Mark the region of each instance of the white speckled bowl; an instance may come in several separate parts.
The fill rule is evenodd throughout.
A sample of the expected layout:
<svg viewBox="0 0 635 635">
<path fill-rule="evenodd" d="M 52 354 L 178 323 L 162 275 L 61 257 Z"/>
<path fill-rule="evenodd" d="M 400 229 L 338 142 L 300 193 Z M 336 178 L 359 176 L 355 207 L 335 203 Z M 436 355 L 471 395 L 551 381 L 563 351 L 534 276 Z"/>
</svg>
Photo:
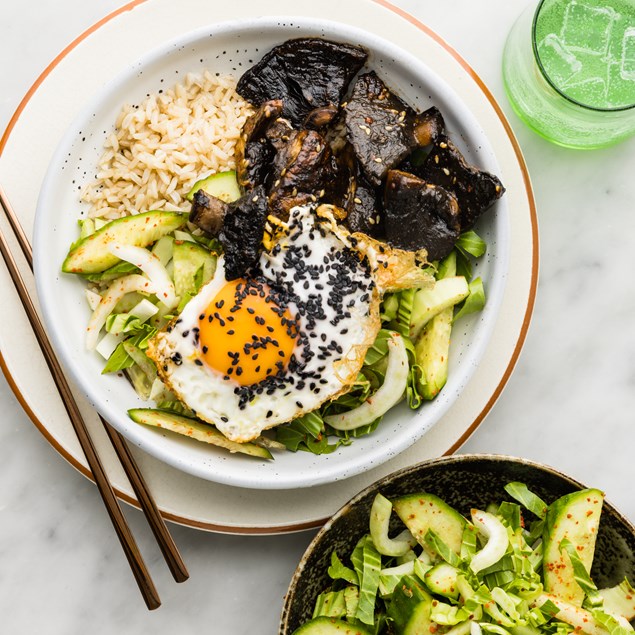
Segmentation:
<svg viewBox="0 0 635 635">
<path fill-rule="evenodd" d="M 494 173 L 502 173 L 491 145 L 474 115 L 455 92 L 422 61 L 377 36 L 343 24 L 303 18 L 264 18 L 230 22 L 202 28 L 164 45 L 132 65 L 88 104 L 63 138 L 51 162 L 40 195 L 35 222 L 34 245 L 37 290 L 47 327 L 63 364 L 98 411 L 135 445 L 165 462 L 201 478 L 246 488 L 287 489 L 312 486 L 343 479 L 375 467 L 404 450 L 428 431 L 452 405 L 474 373 L 487 346 L 502 297 L 509 259 L 509 210 L 504 196 L 481 220 L 476 228 L 488 243 L 488 251 L 476 271 L 484 280 L 489 301 L 484 311 L 458 322 L 453 335 L 449 380 L 439 397 L 414 413 L 403 404 L 389 413 L 376 431 L 329 455 L 315 456 L 305 453 L 278 453 L 274 462 L 260 462 L 247 457 L 228 454 L 204 444 L 135 424 L 127 418 L 126 409 L 144 406 L 124 378 L 100 375 L 104 360 L 84 349 L 84 332 L 89 315 L 81 279 L 61 273 L 60 267 L 70 245 L 77 237 L 77 219 L 82 208 L 77 196 L 80 189 L 94 177 L 94 171 L 107 131 L 111 130 L 118 111 L 125 102 L 135 103 L 162 86 L 174 83 L 187 72 L 207 68 L 238 75 L 273 46 L 289 38 L 309 35 L 358 44 L 370 50 L 369 65 L 412 105 L 421 110 L 435 104 L 444 115 L 451 137 L 471 162 Z"/>
</svg>

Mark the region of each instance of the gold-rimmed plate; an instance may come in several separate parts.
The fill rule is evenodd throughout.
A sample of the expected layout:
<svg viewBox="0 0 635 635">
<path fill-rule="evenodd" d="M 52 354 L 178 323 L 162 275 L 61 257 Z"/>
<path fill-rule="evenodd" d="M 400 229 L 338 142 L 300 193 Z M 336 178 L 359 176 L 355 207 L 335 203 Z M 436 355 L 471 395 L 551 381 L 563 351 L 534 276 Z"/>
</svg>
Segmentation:
<svg viewBox="0 0 635 635">
<path fill-rule="evenodd" d="M 139 458 L 163 510 L 177 522 L 222 531 L 263 533 L 298 529 L 319 524 L 351 494 L 387 472 L 422 459 L 453 451 L 482 420 L 507 381 L 523 342 L 533 304 L 537 274 L 537 228 L 529 182 L 519 150 L 497 105 L 470 68 L 432 32 L 384 4 L 360 1 L 341 6 L 329 1 L 316 8 L 306 3 L 277 3 L 275 14 L 290 13 L 328 19 L 337 14 L 338 21 L 353 24 L 370 32 L 381 30 L 381 35 L 423 60 L 449 83 L 474 115 L 494 150 L 507 191 L 508 206 L 514 210 L 509 229 L 510 266 L 494 334 L 476 372 L 451 409 L 418 443 L 380 467 L 344 481 L 311 489 L 311 497 L 300 491 L 256 492 L 211 483 L 186 475 L 140 452 Z M 163 0 L 149 0 L 115 16 L 84 37 L 56 63 L 34 91 L 5 138 L 0 164 L 0 176 L 27 229 L 31 231 L 34 198 L 54 147 L 81 107 L 71 89 L 80 85 L 86 100 L 128 63 L 155 47 L 158 41 L 168 40 L 204 23 L 261 14 L 255 2 L 242 3 L 239 10 L 228 7 L 210 9 L 202 2 L 190 0 L 178 8 L 180 23 L 175 27 L 174 7 Z M 83 467 L 81 454 L 44 367 L 31 363 L 38 352 L 7 284 L 2 291 L 8 315 L 1 341 L 5 373 L 30 415 L 54 446 L 79 469 Z M 25 162 L 25 155 L 36 137 L 41 154 L 32 160 L 28 178 L 14 167 Z M 106 439 L 101 435 L 90 404 L 84 402 L 84 411 L 95 424 L 97 442 L 105 447 L 107 464 L 111 464 Z M 113 37 L 119 41 L 132 33 L 141 33 L 126 51 L 110 51 Z M 115 470 L 112 479 L 123 497 L 131 499 L 125 478 Z M 142 24 L 153 23 L 153 33 L 145 37 Z M 58 114 L 52 123 L 50 112 Z"/>
</svg>

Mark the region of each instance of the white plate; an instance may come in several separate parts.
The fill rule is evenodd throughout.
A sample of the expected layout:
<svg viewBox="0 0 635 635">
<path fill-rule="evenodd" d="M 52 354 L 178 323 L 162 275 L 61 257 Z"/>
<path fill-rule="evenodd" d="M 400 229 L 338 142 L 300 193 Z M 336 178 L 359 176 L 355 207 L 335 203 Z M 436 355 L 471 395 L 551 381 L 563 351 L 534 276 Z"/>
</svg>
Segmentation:
<svg viewBox="0 0 635 635">
<path fill-rule="evenodd" d="M 486 350 L 504 290 L 509 257 L 509 204 L 504 196 L 476 227 L 488 244 L 487 256 L 479 261 L 478 273 L 484 280 L 488 298 L 485 310 L 461 321 L 453 331 L 448 382 L 437 398 L 413 413 L 404 402 L 389 412 L 373 434 L 362 437 L 330 454 L 275 452 L 275 462 L 256 460 L 168 432 L 136 424 L 127 417 L 126 409 L 151 405 L 139 398 L 129 383 L 116 374 L 101 375 L 104 361 L 99 354 L 85 349 L 85 331 L 90 314 L 85 295 L 85 283 L 76 276 L 61 273 L 60 266 L 78 234 L 77 218 L 90 207 L 79 203 L 77 192 L 94 179 L 95 167 L 103 150 L 103 143 L 124 103 L 140 103 L 146 95 L 178 82 L 188 73 L 208 69 L 235 76 L 275 45 L 293 37 L 320 36 L 363 46 L 370 53 L 367 66 L 377 71 L 404 100 L 422 111 L 435 104 L 442 112 L 450 135 L 471 162 L 497 175 L 501 172 L 494 150 L 475 117 L 442 77 L 414 56 L 368 32 L 339 23 L 301 18 L 265 18 L 227 22 L 197 30 L 165 44 L 132 65 L 86 106 L 64 136 L 53 157 L 42 186 L 37 208 L 34 238 L 35 276 L 43 315 L 55 347 L 66 368 L 100 413 L 129 440 L 154 456 L 197 477 L 234 486 L 264 489 L 287 489 L 319 485 L 351 477 L 390 459 L 427 433 L 462 393 Z"/>
<path fill-rule="evenodd" d="M 389 471 L 427 457 L 452 451 L 484 417 L 508 378 L 523 342 L 533 304 L 537 271 L 536 221 L 530 187 L 522 158 L 508 126 L 487 90 L 464 62 L 435 35 L 411 19 L 405 19 L 382 4 L 357 1 L 344 5 L 329 1 L 313 7 L 307 2 L 278 2 L 275 12 L 326 18 L 337 14 L 339 20 L 372 31 L 381 29 L 381 35 L 424 60 L 433 72 L 443 77 L 450 90 L 459 93 L 466 107 L 478 121 L 477 133 L 488 139 L 500 169 L 496 170 L 508 189 L 504 199 L 515 215 L 509 217 L 510 267 L 493 338 L 479 364 L 479 370 L 447 413 L 424 438 L 393 460 L 363 475 L 311 490 L 311 496 L 303 495 L 302 491 L 254 492 L 206 482 L 174 470 L 140 452 L 140 459 L 161 505 L 169 517 L 187 524 L 225 531 L 281 531 L 315 525 L 355 491 Z M 160 41 L 168 40 L 198 24 L 237 17 L 238 10 L 229 6 L 209 8 L 205 2 L 189 0 L 179 8 L 179 17 L 186 16 L 176 27 L 173 7 L 165 0 L 151 0 L 113 18 L 68 51 L 33 93 L 8 135 L 0 163 L 0 177 L 29 231 L 35 184 L 40 181 L 52 150 L 68 125 L 79 115 L 74 90 L 80 85 L 86 98 L 98 91 L 104 78 L 111 77 Z M 36 423 L 64 456 L 82 470 L 83 459 L 45 369 L 30 362 L 36 348 L 6 278 L 2 293 L 7 307 L 6 328 L 2 335 L 3 366 L 15 390 Z M 113 473 L 113 480 L 123 497 L 130 500 L 130 490 L 115 463 L 88 403 L 82 404 Z M 255 2 L 241 4 L 240 15 L 262 13 Z M 27 179 L 18 168 L 28 157 L 32 166 Z M 114 39 L 131 43 L 125 51 L 110 46 Z M 36 139 L 41 152 L 34 160 L 28 150 Z M 142 25 L 153 23 L 151 35 Z M 486 150 L 482 164 L 489 168 Z"/>
</svg>

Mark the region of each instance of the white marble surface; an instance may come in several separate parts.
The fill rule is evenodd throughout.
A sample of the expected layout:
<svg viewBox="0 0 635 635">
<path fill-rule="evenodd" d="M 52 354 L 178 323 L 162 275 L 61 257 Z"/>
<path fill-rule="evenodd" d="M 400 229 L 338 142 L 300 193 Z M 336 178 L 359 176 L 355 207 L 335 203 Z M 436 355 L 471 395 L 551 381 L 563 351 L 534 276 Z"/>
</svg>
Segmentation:
<svg viewBox="0 0 635 635">
<path fill-rule="evenodd" d="M 468 60 L 491 89 L 510 118 L 526 157 L 535 189 L 540 222 L 541 264 L 539 291 L 532 326 L 516 370 L 494 410 L 460 451 L 465 452 L 496 452 L 523 456 L 548 463 L 587 483 L 605 489 L 609 499 L 635 521 L 633 448 L 635 441 L 635 285 L 632 280 L 635 225 L 633 186 L 635 139 L 607 150 L 584 153 L 554 147 L 525 129 L 511 111 L 503 93 L 499 67 L 505 35 L 525 5 L 525 0 L 447 0 L 443 2 L 400 0 L 396 3 L 435 29 Z M 4 379 L 0 378 L 0 619 L 0 632 L 17 635 L 43 633 L 48 635 L 206 632 L 237 635 L 276 632 L 283 595 L 296 563 L 313 533 L 271 537 L 239 537 L 208 534 L 180 527 L 172 527 L 192 576 L 184 585 L 174 585 L 139 511 L 126 511 L 161 594 L 164 606 L 150 614 L 144 607 L 93 485 L 72 469 L 51 448 L 22 411 Z M 24 93 L 54 56 L 83 30 L 122 4 L 121 0 L 61 0 L 55 3 L 39 0 L 16 3 L 1 0 L 0 80 L 0 130 L 4 129 Z"/>
</svg>

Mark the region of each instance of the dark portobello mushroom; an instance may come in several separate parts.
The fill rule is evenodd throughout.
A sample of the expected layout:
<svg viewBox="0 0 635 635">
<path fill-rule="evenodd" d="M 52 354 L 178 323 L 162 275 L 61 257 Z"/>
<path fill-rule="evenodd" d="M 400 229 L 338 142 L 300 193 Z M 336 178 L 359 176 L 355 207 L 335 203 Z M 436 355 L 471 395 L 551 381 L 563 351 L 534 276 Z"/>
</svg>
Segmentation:
<svg viewBox="0 0 635 635">
<path fill-rule="evenodd" d="M 287 143 L 277 152 L 269 180 L 272 184 L 268 193 L 271 212 L 280 218 L 287 220 L 290 211 L 294 206 L 314 203 L 323 198 L 336 178 L 336 164 L 329 145 L 316 130 L 291 131 Z"/>
<path fill-rule="evenodd" d="M 346 214 L 345 222 L 351 232 L 361 232 L 376 238 L 381 234 L 381 216 L 379 212 L 380 202 L 376 189 L 367 180 L 361 171 L 352 146 L 347 142 L 336 157 L 338 170 L 336 186 L 331 192 L 333 204 L 345 210 Z"/>
<path fill-rule="evenodd" d="M 505 190 L 501 182 L 496 176 L 468 164 L 460 152 L 447 136 L 443 135 L 436 140 L 428 156 L 419 170 L 417 170 L 417 175 L 429 182 L 442 186 L 455 195 L 459 205 L 460 215 L 461 231 L 466 231 L 472 227 L 480 215 L 502 196 Z"/>
<path fill-rule="evenodd" d="M 274 99 L 282 99 L 284 103 L 283 116 L 291 121 L 294 126 L 301 126 L 308 114 L 316 108 L 332 105 L 338 108 L 352 78 L 359 72 L 367 58 L 367 52 L 361 47 L 329 41 L 319 38 L 299 38 L 289 40 L 271 50 L 256 64 L 244 73 L 238 82 L 237 92 L 250 103 L 257 106 L 266 101 Z"/>
<path fill-rule="evenodd" d="M 224 249 L 225 267 L 225 276 L 228 281 L 243 277 L 258 261 L 262 246 L 262 241 L 268 210 L 268 205 L 265 191 L 262 186 L 258 186 L 236 201 L 229 204 L 224 219 L 222 228 L 219 234 L 219 239 Z"/>
<path fill-rule="evenodd" d="M 440 136 L 445 134 L 445 122 L 441 113 L 434 105 L 422 113 L 418 115 L 414 123 L 414 134 L 419 146 L 424 147 L 434 143 Z"/>
<path fill-rule="evenodd" d="M 331 104 L 316 108 L 307 114 L 302 127 L 316 130 L 320 130 L 326 127 L 335 119 L 339 112 L 338 106 Z"/>
<path fill-rule="evenodd" d="M 212 236 L 217 236 L 223 224 L 223 220 L 229 208 L 229 204 L 214 196 L 207 194 L 204 190 L 200 189 L 193 195 L 191 211 L 189 217 L 190 222 L 196 225 Z"/>
<path fill-rule="evenodd" d="M 415 148 L 428 145 L 444 131 L 444 121 L 438 109 L 432 108 L 422 114 L 418 114 L 389 89 L 373 70 L 359 77 L 354 85 L 352 94 L 344 108 L 347 136 L 368 179 L 373 185 L 379 185 L 389 169 L 397 167 Z"/>
<path fill-rule="evenodd" d="M 235 159 L 237 179 L 239 185 L 243 191 L 247 191 L 264 182 L 275 154 L 275 149 L 265 135 L 267 129 L 279 116 L 283 108 L 282 100 L 273 100 L 261 104 L 254 114 L 249 117 L 243 127 L 235 148 Z"/>
<path fill-rule="evenodd" d="M 387 177 L 384 198 L 384 221 L 386 238 L 389 243 L 398 248 L 409 250 L 426 249 L 428 260 L 438 260 L 449 254 L 461 232 L 459 217 L 459 207 L 455 196 L 442 187 L 427 182 L 411 174 L 395 170 L 389 170 Z"/>
</svg>

